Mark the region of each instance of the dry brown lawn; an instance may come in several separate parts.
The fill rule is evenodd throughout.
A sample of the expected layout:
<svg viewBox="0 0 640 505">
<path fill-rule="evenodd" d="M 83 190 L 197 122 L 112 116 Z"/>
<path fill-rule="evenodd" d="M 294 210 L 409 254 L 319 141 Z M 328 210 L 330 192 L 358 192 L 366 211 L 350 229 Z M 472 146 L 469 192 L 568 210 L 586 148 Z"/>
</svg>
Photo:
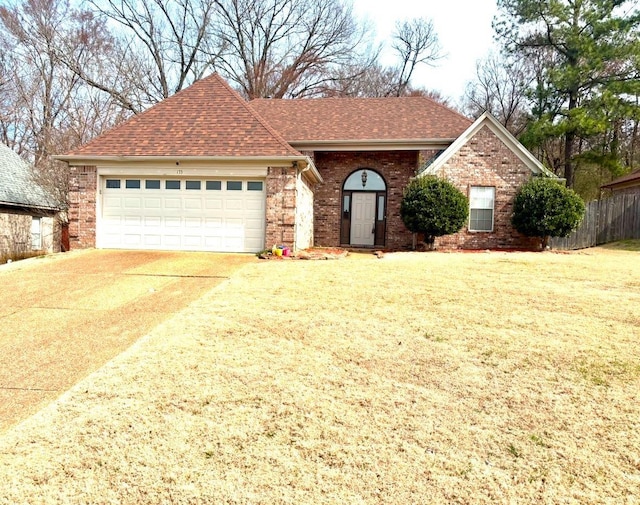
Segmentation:
<svg viewBox="0 0 640 505">
<path fill-rule="evenodd" d="M 0 503 L 117 503 L 240 504 L 585 503 L 638 504 L 640 496 L 640 252 L 601 248 L 573 253 L 396 253 L 379 260 L 371 255 L 354 255 L 339 261 L 268 261 L 249 264 L 160 326 L 39 413 L 0 437 Z"/>
</svg>

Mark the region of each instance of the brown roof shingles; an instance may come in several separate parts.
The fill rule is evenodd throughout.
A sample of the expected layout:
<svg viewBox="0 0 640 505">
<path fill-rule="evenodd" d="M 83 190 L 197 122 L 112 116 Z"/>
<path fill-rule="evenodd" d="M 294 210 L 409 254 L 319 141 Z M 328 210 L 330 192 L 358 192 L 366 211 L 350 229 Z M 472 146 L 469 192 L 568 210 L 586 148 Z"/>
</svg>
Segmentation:
<svg viewBox="0 0 640 505">
<path fill-rule="evenodd" d="M 289 156 L 301 155 L 294 149 L 268 124 L 217 74 L 213 74 L 157 104 L 66 155 L 68 156 L 197 156 L 212 157 Z"/>
<path fill-rule="evenodd" d="M 640 169 L 623 176 L 617 178 L 608 183 L 601 186 L 603 188 L 615 188 L 619 186 L 632 185 L 637 182 L 640 185 Z"/>
<path fill-rule="evenodd" d="M 455 139 L 472 124 L 471 120 L 429 98 L 423 97 L 389 97 L 385 98 L 329 98 L 278 100 L 272 99 L 257 99 L 250 102 L 251 106 L 261 115 L 289 142 L 322 141 L 346 141 Z"/>
</svg>

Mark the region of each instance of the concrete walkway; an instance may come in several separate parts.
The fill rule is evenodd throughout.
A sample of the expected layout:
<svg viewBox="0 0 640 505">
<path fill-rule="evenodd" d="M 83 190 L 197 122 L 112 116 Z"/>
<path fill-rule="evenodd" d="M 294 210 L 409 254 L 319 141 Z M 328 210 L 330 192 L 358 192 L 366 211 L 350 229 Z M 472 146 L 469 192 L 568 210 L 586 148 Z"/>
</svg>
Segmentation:
<svg viewBox="0 0 640 505">
<path fill-rule="evenodd" d="M 257 261 L 253 255 L 234 255 L 205 253 L 87 250 L 31 259 L 0 266 L 0 413 L 0 432 L 36 412 L 80 380 L 120 353 L 157 325 L 227 278 L 236 270 L 248 262 Z"/>
</svg>

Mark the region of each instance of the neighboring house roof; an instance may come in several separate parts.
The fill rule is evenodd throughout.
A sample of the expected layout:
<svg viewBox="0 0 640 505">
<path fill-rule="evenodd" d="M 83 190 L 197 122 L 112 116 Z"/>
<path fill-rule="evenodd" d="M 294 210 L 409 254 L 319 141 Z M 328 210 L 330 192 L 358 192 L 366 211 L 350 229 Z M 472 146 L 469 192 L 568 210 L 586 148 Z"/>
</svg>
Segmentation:
<svg viewBox="0 0 640 505">
<path fill-rule="evenodd" d="M 0 144 L 0 205 L 6 206 L 37 209 L 56 210 L 58 206 L 54 198 L 33 179 L 32 167 L 17 154 L 7 146 Z"/>
<path fill-rule="evenodd" d="M 430 163 L 424 165 L 418 175 L 425 175 L 436 174 L 441 167 L 484 127 L 488 127 L 535 175 L 557 178 L 558 177 L 549 170 L 526 149 L 512 134 L 489 113 L 485 112 L 444 151 L 434 160 Z"/>
<path fill-rule="evenodd" d="M 199 81 L 117 126 L 77 149 L 56 158 L 69 161 L 73 159 L 103 157 L 295 157 L 301 158 L 301 154 L 293 148 L 267 123 L 216 73 Z"/>
<path fill-rule="evenodd" d="M 617 178 L 606 184 L 601 186 L 601 188 L 614 189 L 620 189 L 622 188 L 636 186 L 636 185 L 640 186 L 640 169 L 639 169 L 623 176 Z"/>
<path fill-rule="evenodd" d="M 334 146 L 377 144 L 383 150 L 390 148 L 406 148 L 427 147 L 431 144 L 447 145 L 468 128 L 473 121 L 429 98 L 419 96 L 413 97 L 357 98 L 275 99 L 255 99 L 249 104 L 268 121 L 289 143 L 302 150 L 306 148 L 318 148 L 324 144 Z"/>
</svg>

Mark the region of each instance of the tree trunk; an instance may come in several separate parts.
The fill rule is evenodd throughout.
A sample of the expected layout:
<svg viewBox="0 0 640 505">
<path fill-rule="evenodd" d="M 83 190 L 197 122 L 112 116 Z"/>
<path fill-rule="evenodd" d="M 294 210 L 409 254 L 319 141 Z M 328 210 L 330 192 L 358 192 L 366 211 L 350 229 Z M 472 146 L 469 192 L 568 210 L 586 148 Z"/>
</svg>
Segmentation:
<svg viewBox="0 0 640 505">
<path fill-rule="evenodd" d="M 425 241 L 424 239 L 425 249 L 429 251 L 434 251 L 435 249 L 435 236 L 431 235 L 425 235 Z"/>
<path fill-rule="evenodd" d="M 565 135 L 564 170 L 564 175 L 567 187 L 573 188 L 575 176 L 574 171 L 573 157 L 575 148 L 576 134 L 576 127 L 570 123 L 567 131 Z M 577 107 L 577 92 L 570 92 L 568 111 L 570 116 L 572 110 Z M 572 122 L 570 118 L 568 122 Z"/>
<path fill-rule="evenodd" d="M 541 250 L 544 251 L 547 249 L 550 238 L 549 236 L 543 236 L 541 240 Z"/>
</svg>

